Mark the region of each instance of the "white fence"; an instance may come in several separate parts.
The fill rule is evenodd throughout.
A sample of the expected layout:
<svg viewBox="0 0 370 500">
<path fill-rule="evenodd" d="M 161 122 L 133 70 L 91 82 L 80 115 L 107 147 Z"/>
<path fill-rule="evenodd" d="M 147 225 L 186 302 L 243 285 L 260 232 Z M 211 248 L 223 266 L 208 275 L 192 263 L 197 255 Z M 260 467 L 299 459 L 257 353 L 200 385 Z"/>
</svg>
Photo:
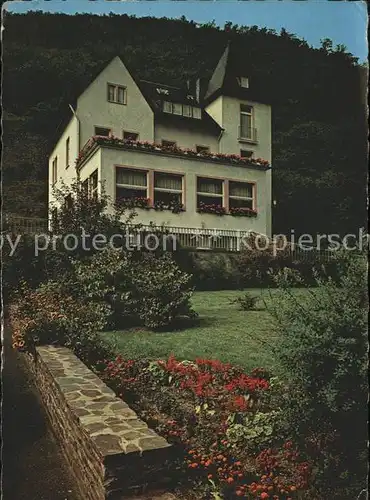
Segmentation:
<svg viewBox="0 0 370 500">
<path fill-rule="evenodd" d="M 170 226 L 159 227 L 150 225 L 136 225 L 126 228 L 128 232 L 133 235 L 133 241 L 142 245 L 145 238 L 152 234 L 161 234 L 165 237 L 169 243 L 176 241 L 177 248 L 182 248 L 197 251 L 239 252 L 243 248 L 243 244 L 251 233 L 247 231 L 231 230 L 225 230 L 210 228 L 194 228 Z M 34 218 L 26 217 L 10 214 L 4 214 L 2 218 L 2 231 L 17 234 L 43 234 L 48 232 L 48 220 L 41 218 Z M 310 250 L 304 249 L 298 246 L 289 245 L 285 251 L 290 253 L 292 260 L 303 260 L 307 261 L 320 260 L 327 261 L 333 258 L 334 251 L 330 250 L 318 250 L 314 249 Z M 171 248 L 169 244 L 167 248 Z"/>
</svg>

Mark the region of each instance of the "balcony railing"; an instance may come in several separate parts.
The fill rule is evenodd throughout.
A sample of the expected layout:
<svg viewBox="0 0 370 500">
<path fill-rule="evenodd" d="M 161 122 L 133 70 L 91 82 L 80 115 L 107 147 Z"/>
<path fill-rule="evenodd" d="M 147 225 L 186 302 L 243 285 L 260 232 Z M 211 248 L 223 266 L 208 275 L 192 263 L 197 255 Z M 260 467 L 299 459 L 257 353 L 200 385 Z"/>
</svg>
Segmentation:
<svg viewBox="0 0 370 500">
<path fill-rule="evenodd" d="M 240 140 L 252 142 L 258 142 L 257 133 L 257 129 L 252 127 L 248 127 L 241 125 L 239 126 L 238 135 L 238 139 Z"/>
<path fill-rule="evenodd" d="M 132 250 L 132 247 L 145 248 L 148 243 L 151 248 L 154 240 L 147 243 L 150 236 L 157 235 L 159 245 L 168 250 L 177 250 L 181 248 L 194 251 L 201 251 L 239 252 L 245 247 L 246 238 L 250 235 L 249 231 L 208 228 L 198 228 L 167 226 L 140 225 L 129 225 L 124 228 L 124 232 L 127 236 L 127 243 Z M 48 219 L 30 218 L 9 214 L 4 214 L 2 231 L 6 233 L 25 234 L 44 234 L 48 232 Z M 306 250 L 297 246 L 291 245 L 286 249 L 293 260 L 305 261 L 309 262 L 318 261 L 329 262 L 335 255 L 335 251 L 329 249 L 323 250 Z"/>
</svg>

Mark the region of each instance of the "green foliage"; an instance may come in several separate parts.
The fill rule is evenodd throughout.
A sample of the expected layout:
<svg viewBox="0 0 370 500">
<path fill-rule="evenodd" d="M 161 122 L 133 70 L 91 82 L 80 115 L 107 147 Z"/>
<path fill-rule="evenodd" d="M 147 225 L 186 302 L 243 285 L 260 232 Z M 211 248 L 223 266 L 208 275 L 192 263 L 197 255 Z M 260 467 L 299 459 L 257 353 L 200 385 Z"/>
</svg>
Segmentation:
<svg viewBox="0 0 370 500">
<path fill-rule="evenodd" d="M 156 328 L 171 324 L 179 317 L 185 316 L 193 319 L 196 315 L 191 306 L 190 301 L 193 291 L 191 287 L 191 276 L 181 271 L 173 260 L 170 254 L 165 254 L 160 257 L 145 252 L 131 267 L 131 281 L 135 297 L 139 305 L 136 309 L 136 313 L 144 325 L 150 328 Z"/>
<path fill-rule="evenodd" d="M 268 445 L 271 441 L 273 437 L 276 439 L 276 421 L 281 418 L 281 414 L 278 410 L 274 410 L 267 412 L 261 412 L 259 411 L 241 416 L 237 414 L 231 414 L 228 418 L 228 426 L 226 436 L 232 445 L 243 446 L 250 448 L 257 445 L 259 446 Z"/>
<path fill-rule="evenodd" d="M 190 305 L 192 290 L 190 285 L 191 277 L 180 270 L 169 253 L 159 256 L 149 253 L 133 253 L 107 248 L 98 252 L 90 258 L 80 261 L 74 261 L 74 272 L 69 286 L 75 290 L 79 290 L 79 294 L 91 301 L 109 303 L 112 312 L 110 320 L 111 325 L 132 323 L 141 324 L 150 328 L 156 328 L 171 324 L 180 316 L 194 317 L 194 313 Z"/>
<path fill-rule="evenodd" d="M 6 210 L 27 214 L 32 207 L 35 215 L 45 216 L 46 206 L 47 157 L 69 114 L 69 105 L 82 92 L 104 65 L 116 55 L 121 56 L 143 79 L 179 84 L 199 73 L 207 77 L 211 74 L 227 42 L 231 39 L 241 71 L 252 75 L 262 96 L 272 102 L 274 169 L 274 196 L 277 202 L 274 212 L 275 232 L 289 233 L 292 227 L 297 233 L 308 232 L 349 232 L 348 228 L 357 228 L 363 225 L 366 215 L 365 193 L 367 166 L 367 133 L 365 95 L 367 77 L 366 68 L 340 46 L 334 48 L 331 40 L 323 40 L 321 49 L 313 49 L 303 40 L 283 29 L 279 34 L 270 29 L 226 23 L 223 30 L 210 22 L 199 26 L 194 21 L 117 16 L 66 15 L 30 12 L 23 15 L 6 13 L 3 56 L 5 64 L 3 79 L 4 129 L 4 187 L 12 187 L 13 196 L 8 196 L 8 189 L 4 189 Z M 39 184 L 38 192 L 18 189 L 28 179 Z M 44 189 L 44 209 L 39 203 L 39 194 Z M 32 203 L 26 203 L 27 197 L 32 196 Z M 96 39 L 110 41 L 97 44 Z"/>
<path fill-rule="evenodd" d="M 317 286 L 303 301 L 292 293 L 285 274 L 277 278 L 280 292 L 272 297 L 272 312 L 280 324 L 279 341 L 275 347 L 274 354 L 281 371 L 281 377 L 288 386 L 282 402 L 287 425 L 296 437 L 306 441 L 307 446 L 319 465 L 318 484 L 331 492 L 349 487 L 358 488 L 364 479 L 366 462 L 359 459 L 366 449 L 367 361 L 367 322 L 368 302 L 366 282 L 367 265 L 365 252 L 352 251 L 340 256 L 339 268 L 340 272 L 339 281 L 316 279 Z"/>
<path fill-rule="evenodd" d="M 32 350 L 35 344 L 52 344 L 65 345 L 77 349 L 84 343 L 85 339 L 95 339 L 98 331 L 105 327 L 109 311 L 108 305 L 90 301 L 85 298 L 77 298 L 68 293 L 61 283 L 52 281 L 41 284 L 35 291 L 23 286 L 20 290 L 10 306 L 10 321 L 13 332 L 13 346 Z"/>
<path fill-rule="evenodd" d="M 111 199 L 106 193 L 102 184 L 99 197 L 91 197 L 85 189 L 80 181 L 76 180 L 69 185 L 62 184 L 60 188 L 54 188 L 53 195 L 55 199 L 54 204 L 50 207 L 53 211 L 52 226 L 53 232 L 59 236 L 59 242 L 67 235 L 72 234 L 78 238 L 79 244 L 76 251 L 79 255 L 87 252 L 91 255 L 94 251 L 92 244 L 92 238 L 96 235 L 104 235 L 108 241 L 113 234 L 125 234 L 127 224 L 131 224 L 136 214 L 134 211 L 128 211 L 125 207 L 113 204 Z M 83 230 L 85 234 L 86 246 L 86 252 L 83 248 Z"/>
<path fill-rule="evenodd" d="M 259 299 L 257 296 L 254 296 L 247 292 L 241 297 L 238 297 L 235 299 L 230 300 L 231 303 L 235 303 L 239 305 L 240 309 L 245 311 L 254 310 Z"/>
</svg>

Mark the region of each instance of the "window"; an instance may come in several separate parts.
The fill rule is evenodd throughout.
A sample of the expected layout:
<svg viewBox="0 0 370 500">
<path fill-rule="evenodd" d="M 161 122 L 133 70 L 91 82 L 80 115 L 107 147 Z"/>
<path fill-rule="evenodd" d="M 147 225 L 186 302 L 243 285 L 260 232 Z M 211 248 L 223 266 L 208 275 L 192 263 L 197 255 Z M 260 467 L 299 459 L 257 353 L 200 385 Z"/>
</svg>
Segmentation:
<svg viewBox="0 0 370 500">
<path fill-rule="evenodd" d="M 70 154 L 70 138 L 69 136 L 66 140 L 66 168 L 70 167 L 69 166 Z"/>
<path fill-rule="evenodd" d="M 52 183 L 53 185 L 57 182 L 58 170 L 57 172 L 58 165 L 57 167 L 58 159 L 56 155 L 52 163 Z"/>
<path fill-rule="evenodd" d="M 176 147 L 176 142 L 174 141 L 166 140 L 162 140 L 161 142 L 162 146 L 167 147 Z"/>
<path fill-rule="evenodd" d="M 88 178 L 83 181 L 81 186 L 83 194 L 87 196 L 96 198 L 98 194 L 98 170 L 96 169 Z"/>
<path fill-rule="evenodd" d="M 197 182 L 197 208 L 199 208 L 201 202 L 207 205 L 211 205 L 213 204 L 222 207 L 223 205 L 223 180 L 206 178 L 202 178 L 198 177 Z"/>
<path fill-rule="evenodd" d="M 246 77 L 239 77 L 239 85 L 244 88 L 249 88 L 249 79 Z"/>
<path fill-rule="evenodd" d="M 107 98 L 109 102 L 111 102 L 121 104 L 126 104 L 126 89 L 124 86 L 112 84 L 108 84 L 107 89 Z"/>
<path fill-rule="evenodd" d="M 197 153 L 210 152 L 210 150 L 209 146 L 200 145 L 196 145 L 196 151 Z"/>
<path fill-rule="evenodd" d="M 162 202 L 167 205 L 169 205 L 173 202 L 182 203 L 183 183 L 183 175 L 165 173 L 159 172 L 154 172 L 154 203 L 158 202 Z"/>
<path fill-rule="evenodd" d="M 192 112 L 193 118 L 200 119 L 201 119 L 202 115 L 201 114 L 201 109 L 197 107 L 192 107 Z"/>
<path fill-rule="evenodd" d="M 249 150 L 240 150 L 240 156 L 243 158 L 253 158 L 254 152 Z"/>
<path fill-rule="evenodd" d="M 98 136 L 104 136 L 108 137 L 111 133 L 111 129 L 109 128 L 99 127 L 95 127 L 95 135 Z"/>
<path fill-rule="evenodd" d="M 254 185 L 251 183 L 246 183 L 233 181 L 229 181 L 229 208 L 246 208 L 253 209 L 253 197 Z"/>
<path fill-rule="evenodd" d="M 188 105 L 183 105 L 182 112 L 183 116 L 190 117 L 192 116 L 192 107 Z"/>
<path fill-rule="evenodd" d="M 95 170 L 89 177 L 89 195 L 94 198 L 97 198 L 98 190 L 98 170 Z"/>
<path fill-rule="evenodd" d="M 89 186 L 89 179 L 86 179 L 86 180 L 82 182 L 82 191 L 85 196 L 88 196 Z"/>
<path fill-rule="evenodd" d="M 129 169 L 121 167 L 116 167 L 116 201 L 119 201 L 120 199 L 142 197 L 147 198 L 147 171 L 140 170 L 136 169 Z"/>
<path fill-rule="evenodd" d="M 137 141 L 139 138 L 139 134 L 135 132 L 123 131 L 123 138 L 124 140 Z"/>
<path fill-rule="evenodd" d="M 255 139 L 254 135 L 253 122 L 253 110 L 252 106 L 242 104 L 240 107 L 240 126 L 239 137 L 242 138 L 251 140 Z"/>
<path fill-rule="evenodd" d="M 168 113 L 179 115 L 186 117 L 190 117 L 198 119 L 201 119 L 202 115 L 201 114 L 201 108 L 196 107 L 185 104 L 174 103 L 167 101 L 163 101 L 163 112 Z"/>
<path fill-rule="evenodd" d="M 183 107 L 182 104 L 174 103 L 173 104 L 173 114 L 180 115 L 182 115 L 183 111 Z"/>
<path fill-rule="evenodd" d="M 167 113 L 171 113 L 173 112 L 172 109 L 172 103 L 167 101 L 164 101 L 163 104 L 163 111 Z"/>
</svg>

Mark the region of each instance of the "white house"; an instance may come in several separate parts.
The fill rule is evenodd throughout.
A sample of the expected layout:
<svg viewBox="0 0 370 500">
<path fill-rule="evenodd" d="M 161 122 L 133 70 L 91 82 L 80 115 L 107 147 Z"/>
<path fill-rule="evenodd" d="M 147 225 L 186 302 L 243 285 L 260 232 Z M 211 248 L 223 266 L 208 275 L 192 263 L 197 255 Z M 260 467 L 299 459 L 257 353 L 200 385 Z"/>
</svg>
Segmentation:
<svg viewBox="0 0 370 500">
<path fill-rule="evenodd" d="M 85 184 L 90 193 L 99 192 L 103 184 L 106 192 L 114 200 L 134 207 L 138 214 L 135 221 L 144 224 L 166 225 L 179 233 L 195 234 L 201 230 L 215 231 L 224 236 L 231 235 L 238 231 L 251 231 L 271 235 L 271 106 L 262 99 L 251 75 L 239 74 L 228 44 L 208 82 L 201 78 L 186 82 L 183 88 L 138 79 L 119 57 L 115 57 L 78 97 L 73 108 L 70 104 L 71 117 L 49 158 L 49 202 L 53 202 L 53 188 L 63 181 L 67 184 L 78 178 Z"/>
</svg>

